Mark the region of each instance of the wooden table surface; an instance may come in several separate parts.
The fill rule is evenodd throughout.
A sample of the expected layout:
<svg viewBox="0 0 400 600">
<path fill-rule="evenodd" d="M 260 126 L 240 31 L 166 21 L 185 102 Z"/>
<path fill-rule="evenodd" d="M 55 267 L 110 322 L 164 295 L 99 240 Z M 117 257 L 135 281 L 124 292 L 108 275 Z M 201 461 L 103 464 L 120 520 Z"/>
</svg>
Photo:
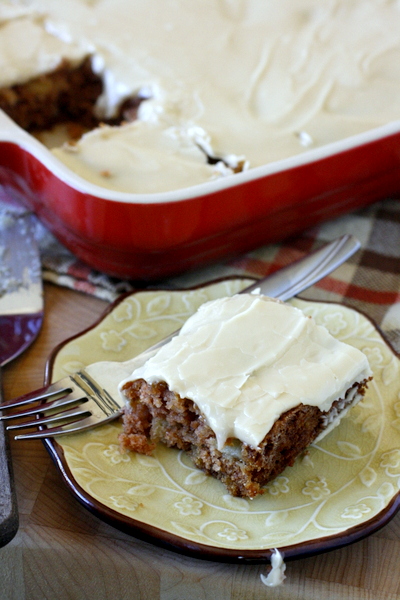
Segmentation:
<svg viewBox="0 0 400 600">
<path fill-rule="evenodd" d="M 13 540 L 0 550 L 0 599 L 5 600 L 123 599 L 146 600 L 257 600 L 262 598 L 318 600 L 331 599 L 361 599 L 382 600 L 400 599 L 400 513 L 381 530 L 368 538 L 345 548 L 314 557 L 288 562 L 284 584 L 275 588 L 265 587 L 259 576 L 268 573 L 268 565 L 237 565 L 197 560 L 159 548 L 124 534 L 100 521 L 81 506 L 65 487 L 41 441 L 12 442 L 12 451 L 20 518 L 19 531 Z M 11 398 L 41 386 L 46 358 L 56 344 L 91 325 L 106 308 L 106 302 L 46 283 L 45 290 L 46 316 L 40 336 L 29 350 L 4 369 L 4 398 Z"/>
</svg>

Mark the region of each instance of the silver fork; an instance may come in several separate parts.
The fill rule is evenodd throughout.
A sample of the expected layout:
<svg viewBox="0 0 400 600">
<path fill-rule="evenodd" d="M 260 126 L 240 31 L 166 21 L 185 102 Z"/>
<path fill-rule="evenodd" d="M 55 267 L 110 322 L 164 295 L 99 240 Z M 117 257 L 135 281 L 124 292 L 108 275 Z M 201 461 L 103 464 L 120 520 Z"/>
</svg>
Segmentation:
<svg viewBox="0 0 400 600">
<path fill-rule="evenodd" d="M 35 406 L 0 416 L 0 420 L 6 421 L 20 417 L 36 416 L 35 418 L 21 423 L 9 425 L 6 429 L 11 430 L 34 426 L 40 429 L 19 435 L 14 439 L 46 438 L 83 431 L 111 421 L 122 415 L 125 403 L 118 393 L 117 383 L 126 377 L 136 368 L 142 365 L 162 346 L 169 342 L 179 332 L 176 331 L 131 360 L 124 363 L 111 363 L 116 371 L 114 388 L 107 391 L 101 382 L 104 363 L 95 363 L 76 373 L 40 389 L 4 403 L 0 404 L 0 410 L 12 409 L 36 402 Z M 315 283 L 331 272 L 346 260 L 361 246 L 355 236 L 345 235 L 324 246 L 320 249 L 244 289 L 240 293 L 248 293 L 258 289 L 264 294 L 283 300 L 287 300 Z"/>
</svg>

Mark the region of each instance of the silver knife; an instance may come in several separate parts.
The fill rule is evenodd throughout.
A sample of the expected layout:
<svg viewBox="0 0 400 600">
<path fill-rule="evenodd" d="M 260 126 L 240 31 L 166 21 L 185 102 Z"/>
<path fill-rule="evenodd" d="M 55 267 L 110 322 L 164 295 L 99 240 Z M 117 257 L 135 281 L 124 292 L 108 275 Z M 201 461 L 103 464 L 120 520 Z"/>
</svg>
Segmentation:
<svg viewBox="0 0 400 600">
<path fill-rule="evenodd" d="M 40 329 L 43 318 L 43 297 L 40 256 L 35 235 L 35 226 L 32 215 L 24 209 L 11 205 L 0 204 L 0 403 L 2 399 L 1 367 L 19 355 L 34 341 Z M 0 547 L 5 545 L 13 538 L 18 528 L 18 515 L 16 498 L 8 439 L 2 423 L 0 423 Z"/>
</svg>

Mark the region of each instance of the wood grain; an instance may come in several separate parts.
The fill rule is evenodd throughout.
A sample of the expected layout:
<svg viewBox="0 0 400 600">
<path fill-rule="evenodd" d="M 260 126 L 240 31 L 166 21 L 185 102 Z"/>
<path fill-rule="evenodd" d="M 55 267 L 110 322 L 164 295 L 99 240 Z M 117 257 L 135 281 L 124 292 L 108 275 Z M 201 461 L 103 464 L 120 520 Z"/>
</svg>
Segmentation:
<svg viewBox="0 0 400 600">
<path fill-rule="evenodd" d="M 192 559 L 137 540 L 105 524 L 83 508 L 64 486 L 41 441 L 17 442 L 11 443 L 15 474 L 20 520 L 20 531 L 9 544 L 0 550 L 0 597 L 4 600 L 124 600 L 259 600 L 263 598 L 282 600 L 348 600 L 400 600 L 400 515 L 396 516 L 388 525 L 367 539 L 337 551 L 288 563 L 286 583 L 276 588 L 267 588 L 261 583 L 260 574 L 268 574 L 268 565 L 234 565 Z M 105 302 L 48 284 L 45 288 L 46 316 L 44 326 L 35 344 L 4 370 L 4 391 L 7 399 L 42 385 L 46 358 L 55 345 L 92 324 L 108 306 Z"/>
</svg>

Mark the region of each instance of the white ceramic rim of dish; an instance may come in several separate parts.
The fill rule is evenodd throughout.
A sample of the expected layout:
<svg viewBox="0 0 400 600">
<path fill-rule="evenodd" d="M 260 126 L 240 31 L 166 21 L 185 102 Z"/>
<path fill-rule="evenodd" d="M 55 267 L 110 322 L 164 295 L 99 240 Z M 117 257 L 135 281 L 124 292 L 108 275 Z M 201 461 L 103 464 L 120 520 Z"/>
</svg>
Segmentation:
<svg viewBox="0 0 400 600">
<path fill-rule="evenodd" d="M 139 194 L 114 191 L 91 183 L 73 172 L 35 138 L 21 128 L 0 109 L 0 142 L 7 142 L 15 144 L 35 157 L 44 166 L 63 182 L 79 192 L 91 195 L 109 201 L 137 204 L 153 204 L 185 201 L 213 193 L 278 173 L 286 171 L 321 160 L 364 145 L 387 138 L 400 132 L 400 120 L 367 131 L 302 153 L 291 157 L 273 162 L 263 166 L 251 168 L 247 171 L 189 187 L 166 192 Z"/>
</svg>

